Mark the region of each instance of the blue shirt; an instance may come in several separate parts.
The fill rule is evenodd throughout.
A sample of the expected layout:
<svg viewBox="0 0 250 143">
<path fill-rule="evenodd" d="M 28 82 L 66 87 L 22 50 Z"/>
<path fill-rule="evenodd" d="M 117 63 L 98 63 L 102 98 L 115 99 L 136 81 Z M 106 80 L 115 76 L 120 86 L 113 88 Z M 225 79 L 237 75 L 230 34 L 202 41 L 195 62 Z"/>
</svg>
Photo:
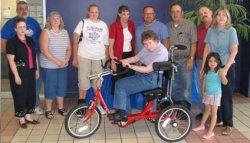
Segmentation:
<svg viewBox="0 0 250 143">
<path fill-rule="evenodd" d="M 161 42 L 163 43 L 163 40 L 169 37 L 168 30 L 167 31 L 167 26 L 164 24 L 158 21 L 155 21 L 155 22 L 148 26 L 145 26 L 144 23 L 140 25 L 136 28 L 136 44 L 138 51 L 138 52 L 142 50 L 143 48 L 143 44 L 141 42 L 141 35 L 144 31 L 148 30 L 152 30 L 153 31 L 157 34 L 160 41 Z"/>
<path fill-rule="evenodd" d="M 35 50 L 38 51 L 39 51 L 40 47 L 39 49 L 39 43 L 38 43 L 41 32 L 41 30 L 40 26 L 36 20 L 30 17 L 27 17 L 26 21 L 27 25 L 27 28 L 28 32 L 32 33 L 33 31 L 32 38 L 34 40 L 35 44 Z M 1 38 L 4 39 L 8 40 L 9 39 L 15 36 L 16 34 L 15 30 L 14 29 L 14 21 L 16 17 L 12 18 L 6 22 L 6 24 L 2 27 L 1 34 Z"/>
<path fill-rule="evenodd" d="M 223 65 L 225 65 L 228 59 L 230 54 L 230 50 L 231 46 L 235 44 L 237 45 L 239 44 L 236 31 L 235 28 L 231 27 L 227 29 L 225 27 L 223 30 L 219 30 L 215 28 L 209 28 L 205 39 L 205 43 L 209 44 L 210 47 L 213 52 L 217 52 L 219 54 Z"/>
<path fill-rule="evenodd" d="M 137 56 L 138 56 L 140 63 L 144 64 L 145 65 L 149 65 L 154 63 L 155 62 L 168 61 L 168 52 L 166 48 L 165 49 L 164 45 L 159 42 L 157 46 L 153 51 L 149 51 L 149 50 L 145 48 L 140 51 Z"/>
<path fill-rule="evenodd" d="M 209 71 L 207 72 L 209 73 L 205 74 L 206 82 L 205 91 L 207 95 L 221 95 L 222 91 L 221 86 L 221 79 L 218 73 L 219 73 L 219 69 L 217 72 L 213 72 Z"/>
</svg>

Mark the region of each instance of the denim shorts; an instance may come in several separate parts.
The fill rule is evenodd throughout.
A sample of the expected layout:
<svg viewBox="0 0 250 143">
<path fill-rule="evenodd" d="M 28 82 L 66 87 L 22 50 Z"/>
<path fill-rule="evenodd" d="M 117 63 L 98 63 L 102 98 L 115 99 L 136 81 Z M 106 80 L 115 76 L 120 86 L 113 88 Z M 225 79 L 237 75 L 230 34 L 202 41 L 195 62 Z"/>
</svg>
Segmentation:
<svg viewBox="0 0 250 143">
<path fill-rule="evenodd" d="M 67 87 L 67 67 L 63 68 L 54 69 L 42 68 L 41 66 L 41 73 L 43 81 L 44 81 L 44 85 L 45 99 L 55 99 L 57 97 L 64 97 L 66 95 Z"/>
</svg>

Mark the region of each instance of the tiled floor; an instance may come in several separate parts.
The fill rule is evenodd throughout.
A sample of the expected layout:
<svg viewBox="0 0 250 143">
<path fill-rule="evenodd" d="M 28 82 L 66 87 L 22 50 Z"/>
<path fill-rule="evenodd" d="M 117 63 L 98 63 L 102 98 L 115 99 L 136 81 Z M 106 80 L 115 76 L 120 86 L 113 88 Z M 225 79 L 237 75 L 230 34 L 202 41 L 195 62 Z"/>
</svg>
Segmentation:
<svg viewBox="0 0 250 143">
<path fill-rule="evenodd" d="M 143 120 L 138 121 L 126 128 L 120 128 L 111 124 L 105 117 L 97 132 L 89 138 L 83 139 L 75 139 L 69 136 L 66 132 L 64 126 L 64 118 L 55 112 L 55 117 L 51 120 L 46 119 L 44 115 L 38 116 L 34 114 L 34 118 L 38 119 L 41 123 L 38 125 L 28 125 L 28 129 L 23 129 L 19 128 L 17 120 L 13 117 L 13 103 L 12 99 L 1 99 L 1 143 L 15 142 L 20 143 L 28 142 L 29 143 L 37 143 L 41 142 L 46 143 L 100 143 L 159 143 L 164 142 L 156 135 L 155 131 L 154 124 L 147 121 Z M 220 133 L 223 128 L 216 128 L 215 131 L 216 137 L 211 140 L 207 141 L 201 139 L 201 137 L 205 132 L 195 133 L 191 131 L 188 136 L 183 140 L 179 142 L 184 143 L 201 143 L 205 142 L 214 143 L 222 142 L 231 143 L 250 143 L 250 98 L 248 98 L 238 94 L 234 94 L 234 124 L 235 128 L 230 136 L 222 136 Z M 69 109 L 77 102 L 72 99 L 66 99 L 65 107 Z M 193 126 L 195 126 L 199 123 L 193 119 L 194 123 Z"/>
</svg>

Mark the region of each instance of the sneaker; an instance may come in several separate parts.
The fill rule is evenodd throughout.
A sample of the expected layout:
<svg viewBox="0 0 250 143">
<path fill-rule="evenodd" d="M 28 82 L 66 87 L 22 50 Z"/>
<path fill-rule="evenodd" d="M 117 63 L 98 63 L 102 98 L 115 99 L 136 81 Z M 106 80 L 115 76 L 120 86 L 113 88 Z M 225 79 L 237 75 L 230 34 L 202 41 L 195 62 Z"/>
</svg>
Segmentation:
<svg viewBox="0 0 250 143">
<path fill-rule="evenodd" d="M 224 128 L 222 132 L 222 135 L 227 136 L 229 136 L 233 130 L 233 128 L 229 126 L 228 126 Z"/>
<path fill-rule="evenodd" d="M 42 108 L 38 107 L 36 107 L 34 111 L 37 115 L 41 115 L 45 113 L 44 112 Z"/>
<path fill-rule="evenodd" d="M 101 105 L 100 105 L 96 107 L 100 110 L 101 114 L 101 115 L 105 115 L 106 113 L 106 112 Z"/>
<path fill-rule="evenodd" d="M 80 118 L 81 117 L 83 117 L 84 113 L 85 115 L 86 109 L 80 109 L 76 111 L 76 116 Z"/>
<path fill-rule="evenodd" d="M 85 115 L 86 110 L 84 107 L 83 109 L 79 109 L 76 113 L 76 116 L 80 118 L 81 117 L 83 117 L 84 113 Z M 77 105 L 78 103 L 78 105 L 81 104 L 85 104 L 86 103 L 86 99 L 78 99 Z"/>
</svg>

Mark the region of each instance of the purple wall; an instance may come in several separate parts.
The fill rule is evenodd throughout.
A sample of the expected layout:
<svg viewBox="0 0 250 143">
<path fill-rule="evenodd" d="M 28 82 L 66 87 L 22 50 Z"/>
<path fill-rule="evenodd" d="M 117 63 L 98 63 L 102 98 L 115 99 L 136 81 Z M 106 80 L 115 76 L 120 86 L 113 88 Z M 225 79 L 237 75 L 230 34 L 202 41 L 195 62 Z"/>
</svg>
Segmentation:
<svg viewBox="0 0 250 143">
<path fill-rule="evenodd" d="M 101 10 L 101 19 L 107 23 L 109 25 L 116 19 L 117 11 L 120 5 L 127 5 L 130 9 L 130 19 L 134 21 L 136 25 L 137 26 L 143 22 L 142 14 L 142 10 L 144 6 L 151 5 L 155 7 L 157 15 L 157 19 L 162 22 L 167 23 L 170 19 L 168 12 L 169 5 L 172 1 L 162 0 L 47 0 L 46 3 L 46 15 L 47 15 L 52 11 L 58 11 L 62 16 L 65 23 L 65 29 L 67 29 L 71 38 L 74 29 L 78 22 L 86 16 L 86 13 L 88 5 L 94 3 L 98 4 Z M 68 91 L 69 93 L 77 91 L 77 70 L 71 67 L 69 68 Z"/>
</svg>

